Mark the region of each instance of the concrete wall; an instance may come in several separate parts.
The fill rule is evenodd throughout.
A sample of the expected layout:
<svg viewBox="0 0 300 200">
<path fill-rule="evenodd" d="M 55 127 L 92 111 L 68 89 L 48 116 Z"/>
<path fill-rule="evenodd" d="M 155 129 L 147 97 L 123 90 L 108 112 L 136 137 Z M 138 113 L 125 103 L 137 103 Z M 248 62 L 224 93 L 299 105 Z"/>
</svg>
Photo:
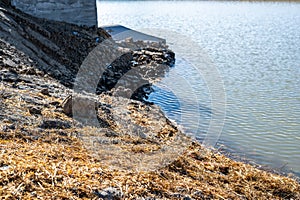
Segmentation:
<svg viewBox="0 0 300 200">
<path fill-rule="evenodd" d="M 90 26 L 97 25 L 97 17 L 96 0 L 11 0 L 11 4 L 21 10 L 27 13 L 38 17 L 60 21 L 63 21 L 80 25 L 86 25 Z"/>
</svg>

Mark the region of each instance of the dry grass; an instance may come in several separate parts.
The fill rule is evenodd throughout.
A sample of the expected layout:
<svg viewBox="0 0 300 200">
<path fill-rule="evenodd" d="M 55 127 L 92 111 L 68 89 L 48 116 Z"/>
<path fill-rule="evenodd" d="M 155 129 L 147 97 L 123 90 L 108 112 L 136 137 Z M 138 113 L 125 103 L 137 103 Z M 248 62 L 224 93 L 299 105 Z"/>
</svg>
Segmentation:
<svg viewBox="0 0 300 200">
<path fill-rule="evenodd" d="M 0 148 L 1 152 L 0 171 L 0 196 L 4 199 L 31 199 L 35 198 L 46 199 L 85 199 L 98 198 L 97 192 L 108 187 L 114 187 L 123 193 L 123 199 L 134 199 L 140 197 L 152 197 L 170 199 L 179 199 L 187 196 L 197 199 L 209 198 L 214 199 L 300 199 L 300 187 L 298 182 L 290 178 L 284 177 L 259 170 L 247 164 L 236 162 L 220 154 L 204 149 L 198 144 L 191 145 L 183 155 L 167 166 L 161 169 L 149 172 L 113 170 L 102 161 L 94 157 L 83 147 L 82 142 L 75 137 L 63 136 L 54 132 L 40 133 L 41 137 L 37 141 L 20 135 L 16 132 L 13 137 L 4 137 L 5 133 L 0 133 Z"/>
<path fill-rule="evenodd" d="M 110 131 L 105 128 L 76 127 L 72 125 L 71 128 L 41 128 L 41 123 L 44 119 L 59 120 L 69 124 L 73 123 L 72 119 L 65 115 L 56 104 L 60 104 L 67 93 L 67 89 L 50 79 L 32 76 L 31 79 L 36 86 L 41 85 L 56 86 L 57 90 L 50 90 L 51 96 L 43 95 L 38 87 L 28 87 L 31 89 L 18 89 L 18 86 L 30 86 L 25 82 L 13 83 L 0 82 L 0 146 L 0 199 L 99 199 L 102 191 L 108 188 L 114 188 L 123 195 L 115 195 L 113 199 L 140 199 L 144 198 L 169 199 L 300 199 L 300 184 L 294 179 L 266 172 L 244 163 L 234 161 L 218 153 L 203 148 L 200 144 L 191 142 L 178 133 L 176 127 L 166 120 L 158 110 L 149 111 L 149 107 L 137 103 L 131 104 L 126 108 L 129 112 L 130 118 L 123 119 L 124 105 L 112 111 L 119 112 L 119 124 L 110 123 Z M 147 137 L 139 137 L 134 130 L 129 128 L 130 123 L 121 122 L 127 119 L 131 122 L 135 122 L 134 128 L 140 127 L 152 134 Z M 100 142 L 96 143 L 92 140 L 101 137 L 110 141 L 108 148 L 100 148 L 105 145 Z M 115 160 L 125 164 L 132 168 L 126 170 L 112 165 Z M 39 114 L 32 114 L 29 109 L 33 106 L 42 110 Z M 109 104 L 113 104 L 110 98 L 103 96 L 100 100 Z M 153 152 L 159 152 L 163 149 L 166 158 L 162 158 L 159 153 L 152 157 Z M 137 166 L 138 158 L 145 158 L 142 164 L 146 166 Z M 10 56 L 19 57 L 10 47 L 4 47 L 11 51 Z M 118 151 L 109 151 L 110 147 L 114 147 Z M 160 164 L 160 159 L 170 161 Z M 101 116 L 105 117 L 105 108 Z M 1 69 L 7 66 L 0 66 Z M 107 115 L 107 120 L 111 116 Z"/>
<path fill-rule="evenodd" d="M 5 199 L 99 199 L 101 191 L 110 187 L 116 188 L 122 195 L 113 198 L 132 199 L 139 199 L 149 197 L 157 199 L 181 199 L 185 198 L 202 199 L 300 199 L 300 184 L 294 179 L 266 172 L 244 163 L 234 161 L 218 153 L 203 148 L 197 143 L 190 144 L 180 136 L 178 141 L 173 140 L 177 134 L 176 129 L 161 116 L 158 111 L 152 112 L 136 103 L 126 107 L 131 111 L 130 115 L 132 120 L 145 128 L 153 129 L 152 133 L 158 133 L 149 138 L 160 140 L 154 141 L 126 134 L 111 137 L 122 142 L 110 144 L 121 151 L 113 152 L 106 151 L 96 153 L 100 143 L 93 148 L 89 143 L 92 136 L 106 135 L 105 128 L 98 130 L 86 127 L 81 128 L 75 127 L 67 129 L 39 129 L 40 120 L 47 118 L 60 120 L 71 123 L 72 119 L 62 113 L 54 106 L 53 102 L 62 103 L 62 98 L 42 95 L 38 89 L 28 90 L 20 90 L 0 82 L 1 96 L 0 101 L 1 105 L 0 110 L 2 116 L 7 117 L 0 124 L 0 198 Z M 177 155 L 171 152 L 162 156 L 171 158 L 169 162 L 159 165 L 160 154 L 152 157 L 151 153 L 160 151 L 163 145 L 178 150 L 182 148 Z M 31 115 L 27 108 L 36 104 L 23 100 L 30 98 L 38 100 L 40 96 L 42 100 L 42 111 L 40 115 Z M 130 164 L 131 170 L 127 170 L 111 166 L 112 162 L 118 159 L 126 164 Z M 144 154 L 146 159 L 143 166 L 134 168 L 138 157 Z M 153 171 L 142 171 L 143 168 L 152 169 L 151 164 L 156 165 Z M 3 127 L 15 124 L 15 128 L 6 130 Z M 122 156 L 130 153 L 131 157 L 127 158 Z M 18 120 L 13 122 L 12 114 Z M 112 157 L 108 161 L 109 152 Z M 138 108 L 140 112 L 133 112 Z"/>
</svg>

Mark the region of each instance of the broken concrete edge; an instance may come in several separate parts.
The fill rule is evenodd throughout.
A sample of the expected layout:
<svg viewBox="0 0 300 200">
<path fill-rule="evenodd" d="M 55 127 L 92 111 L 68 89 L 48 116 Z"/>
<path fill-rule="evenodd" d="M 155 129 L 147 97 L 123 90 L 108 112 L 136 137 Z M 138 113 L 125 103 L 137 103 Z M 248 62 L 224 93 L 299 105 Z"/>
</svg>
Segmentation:
<svg viewBox="0 0 300 200">
<path fill-rule="evenodd" d="M 126 27 L 122 25 L 117 24 L 117 25 L 100 26 L 102 28 L 110 34 L 114 40 L 118 41 L 123 40 L 130 38 L 134 41 L 154 42 L 163 43 L 161 44 L 166 44 L 166 40 L 162 38 L 151 35 L 137 31 L 133 29 Z"/>
</svg>

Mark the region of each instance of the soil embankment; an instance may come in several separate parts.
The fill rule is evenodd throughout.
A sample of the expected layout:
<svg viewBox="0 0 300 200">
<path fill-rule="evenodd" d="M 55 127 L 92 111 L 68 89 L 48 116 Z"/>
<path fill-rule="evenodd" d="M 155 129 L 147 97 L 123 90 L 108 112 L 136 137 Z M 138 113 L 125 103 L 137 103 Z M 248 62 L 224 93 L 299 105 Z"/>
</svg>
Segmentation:
<svg viewBox="0 0 300 200">
<path fill-rule="evenodd" d="M 44 20 L 32 17 L 5 5 L 0 5 L 0 196 L 9 199 L 90 199 L 94 198 L 111 199 L 300 199 L 300 187 L 298 182 L 293 179 L 263 171 L 244 163 L 234 161 L 216 152 L 209 151 L 196 142 L 192 141 L 177 129 L 176 125 L 166 119 L 159 107 L 142 102 L 151 88 L 151 83 L 162 76 L 174 62 L 174 54 L 163 44 L 136 42 L 129 40 L 119 43 L 110 40 L 108 34 L 103 29 L 82 27 L 64 23 Z M 89 74 L 86 72 L 81 86 L 87 84 L 81 92 L 74 91 L 77 74 L 87 55 L 102 43 L 100 50 L 100 64 L 112 55 L 121 55 L 106 67 L 94 89 L 96 93 L 89 93 Z M 98 68 L 92 68 L 90 72 L 95 75 Z M 99 125 L 90 124 L 96 120 Z M 118 84 L 122 80 L 122 85 Z"/>
</svg>

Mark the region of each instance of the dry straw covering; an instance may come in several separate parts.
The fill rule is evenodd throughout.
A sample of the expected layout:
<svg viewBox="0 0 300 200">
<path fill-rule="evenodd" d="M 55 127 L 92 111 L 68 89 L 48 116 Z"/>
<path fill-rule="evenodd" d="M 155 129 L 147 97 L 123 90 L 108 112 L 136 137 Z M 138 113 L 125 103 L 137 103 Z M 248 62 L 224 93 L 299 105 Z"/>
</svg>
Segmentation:
<svg viewBox="0 0 300 200">
<path fill-rule="evenodd" d="M 109 38 L 108 34 L 101 29 L 83 27 L 57 22 L 33 18 L 0 2 L 0 195 L 1 199 L 172 199 L 300 199 L 300 184 L 293 175 L 281 175 L 259 169 L 257 167 L 230 159 L 219 152 L 207 149 L 186 137 L 176 126 L 166 118 L 157 106 L 121 97 L 113 97 L 113 92 L 105 82 L 101 82 L 100 95 L 91 96 L 80 94 L 94 104 L 101 127 L 96 128 L 72 118 L 71 105 L 66 105 L 72 93 L 72 80 L 85 56 L 98 42 Z M 115 71 L 110 71 L 111 76 L 105 78 L 113 82 L 117 71 L 124 73 L 123 69 L 131 63 L 143 65 L 145 69 L 152 69 L 156 62 L 171 63 L 173 54 L 167 49 L 157 47 L 128 53 L 114 65 Z M 164 158 L 154 152 L 164 152 L 168 147 L 174 148 L 178 154 L 164 154 Z M 145 157 L 145 162 L 137 164 L 129 159 Z M 109 151 L 103 145 L 112 145 L 116 151 Z M 136 59 L 138 62 L 129 62 L 125 59 Z M 149 63 L 140 58 L 153 59 Z M 125 90 L 114 90 L 121 93 Z M 138 92 L 136 99 L 140 97 Z"/>
</svg>

